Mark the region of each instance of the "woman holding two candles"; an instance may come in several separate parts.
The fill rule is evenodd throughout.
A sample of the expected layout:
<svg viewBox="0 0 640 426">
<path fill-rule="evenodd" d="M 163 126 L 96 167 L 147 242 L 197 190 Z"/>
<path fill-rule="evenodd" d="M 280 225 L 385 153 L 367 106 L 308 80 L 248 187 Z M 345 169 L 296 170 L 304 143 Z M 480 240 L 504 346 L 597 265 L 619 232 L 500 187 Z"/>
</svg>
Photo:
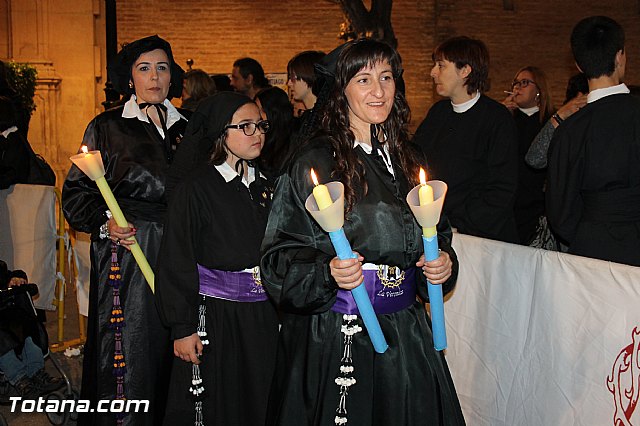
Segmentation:
<svg viewBox="0 0 640 426">
<path fill-rule="evenodd" d="M 330 64 L 328 70 L 335 81 L 326 105 L 320 105 L 322 128 L 294 158 L 287 173 L 280 178 L 265 235 L 261 265 L 264 286 L 283 312 L 281 335 L 267 421 L 268 425 L 317 426 L 331 424 L 395 426 L 400 425 L 462 425 L 464 421 L 453 383 L 443 355 L 435 351 L 429 322 L 423 302 L 427 297 L 425 277 L 448 293 L 456 282 L 458 264 L 451 243 L 452 234 L 447 219 L 441 220 L 438 235 L 441 252 L 439 259 L 424 263 L 422 232 L 404 198 L 417 181 L 422 159 L 409 145 L 407 128 L 409 109 L 403 95 L 396 91 L 396 80 L 402 74 L 400 59 L 395 50 L 383 42 L 364 39 L 348 43 L 329 55 L 338 61 Z M 312 167 L 322 183 L 332 180 L 343 182 L 345 189 L 345 233 L 358 257 L 341 261 L 336 255 L 329 237 L 304 209 L 305 201 L 313 189 L 310 173 Z M 375 353 L 366 329 L 356 311 L 350 290 L 360 285 L 369 287 L 373 306 L 389 348 L 382 354 Z"/>
<path fill-rule="evenodd" d="M 262 149 L 269 126 L 257 105 L 247 96 L 234 92 L 221 92 L 202 101 L 191 118 L 183 144 L 177 155 L 180 171 L 191 170 L 183 175 L 171 198 L 159 258 L 157 294 L 161 316 L 170 327 L 174 351 L 174 358 L 168 405 L 164 425 L 194 424 L 247 426 L 264 425 L 269 389 L 274 369 L 278 329 L 278 321 L 275 308 L 262 287 L 259 273 L 260 245 L 264 235 L 272 191 L 254 163 Z M 183 153 L 208 152 L 208 156 L 194 155 L 184 160 Z"/>
<path fill-rule="evenodd" d="M 134 235 L 151 265 L 155 265 L 163 228 L 162 223 L 166 209 L 165 178 L 174 150 L 186 128 L 185 112 L 177 110 L 167 99 L 181 95 L 183 71 L 174 61 L 169 43 L 157 36 L 149 36 L 126 45 L 109 66 L 109 75 L 117 91 L 132 96 L 124 105 L 104 112 L 90 122 L 84 134 L 83 144 L 90 150 L 99 150 L 106 170 L 105 178 L 129 223 L 129 227 L 118 227 L 94 182 L 74 165 L 70 170 L 63 187 L 63 208 L 66 219 L 75 230 L 91 233 L 91 279 L 87 341 L 85 346 L 81 398 L 93 401 L 118 398 L 150 400 L 149 412 L 131 413 L 117 419 L 121 424 L 156 425 L 161 421 L 166 403 L 171 355 L 168 329 L 162 326 L 156 307 L 154 295 L 132 255 L 127 249 L 134 242 L 126 239 Z M 80 417 L 79 424 L 114 424 L 114 414 L 93 412 Z"/>
</svg>

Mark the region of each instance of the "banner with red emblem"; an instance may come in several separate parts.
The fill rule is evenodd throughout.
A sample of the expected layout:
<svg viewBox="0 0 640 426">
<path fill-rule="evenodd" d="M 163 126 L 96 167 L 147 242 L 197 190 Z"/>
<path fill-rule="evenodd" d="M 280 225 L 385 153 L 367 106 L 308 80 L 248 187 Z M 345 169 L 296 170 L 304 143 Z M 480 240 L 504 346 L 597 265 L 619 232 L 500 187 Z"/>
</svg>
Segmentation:
<svg viewBox="0 0 640 426">
<path fill-rule="evenodd" d="M 456 289 L 444 305 L 449 343 L 446 355 L 467 423 L 474 426 L 553 425 L 640 425 L 640 409 L 635 414 L 640 388 L 640 268 L 498 242 L 455 233 L 454 246 L 460 261 L 460 273 Z"/>
</svg>

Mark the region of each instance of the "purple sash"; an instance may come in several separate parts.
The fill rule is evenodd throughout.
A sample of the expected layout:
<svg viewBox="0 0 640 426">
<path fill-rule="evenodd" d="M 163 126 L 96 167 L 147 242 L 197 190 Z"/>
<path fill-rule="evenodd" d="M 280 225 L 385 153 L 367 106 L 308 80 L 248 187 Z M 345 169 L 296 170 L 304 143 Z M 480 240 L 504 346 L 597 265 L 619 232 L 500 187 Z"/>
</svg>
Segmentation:
<svg viewBox="0 0 640 426">
<path fill-rule="evenodd" d="M 200 284 L 199 294 L 207 296 L 231 301 L 242 302 L 259 302 L 268 300 L 268 296 L 265 292 L 261 282 L 258 268 L 241 271 L 225 271 L 207 268 L 198 264 L 198 268 Z"/>
<path fill-rule="evenodd" d="M 375 269 L 363 269 L 364 284 L 376 314 L 388 314 L 397 312 L 406 309 L 414 303 L 416 299 L 415 267 L 402 272 L 399 268 L 389 267 L 382 265 Z M 350 291 L 340 289 L 337 294 L 336 301 L 330 310 L 345 314 L 359 314 L 355 301 Z"/>
</svg>

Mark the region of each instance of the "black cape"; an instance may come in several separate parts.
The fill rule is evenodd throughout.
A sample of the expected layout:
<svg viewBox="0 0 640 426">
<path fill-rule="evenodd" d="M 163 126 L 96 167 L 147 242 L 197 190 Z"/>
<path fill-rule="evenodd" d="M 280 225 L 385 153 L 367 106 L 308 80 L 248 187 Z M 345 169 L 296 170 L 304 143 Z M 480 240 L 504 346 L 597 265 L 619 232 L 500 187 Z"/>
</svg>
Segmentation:
<svg viewBox="0 0 640 426">
<path fill-rule="evenodd" d="M 263 245 L 264 254 L 261 263 L 264 285 L 284 313 L 275 377 L 270 399 L 267 425 L 316 426 L 333 424 L 339 400 L 339 388 L 335 383 L 343 350 L 342 315 L 330 310 L 336 299 L 337 285 L 330 275 L 328 263 L 335 255 L 330 239 L 305 210 L 304 203 L 313 190 L 309 173 L 312 166 L 323 181 L 328 181 L 334 166 L 333 152 L 327 140 L 320 138 L 310 142 L 278 183 Z M 348 424 L 354 426 L 424 425 L 428 424 L 459 425 L 464 423 L 456 393 L 443 355 L 435 351 L 429 321 L 422 303 L 418 302 L 408 308 L 392 314 L 377 315 L 390 348 L 383 355 L 375 354 L 366 329 L 354 335 L 353 352 L 354 376 L 358 382 L 349 389 L 347 398 Z M 373 157 L 357 147 L 357 154 L 364 163 L 369 193 L 356 204 L 345 223 L 344 229 L 353 249 L 363 255 L 366 262 L 396 266 L 405 269 L 413 267 L 423 251 L 421 229 L 413 217 L 405 200 L 409 187 L 406 179 L 397 167 L 395 180 L 387 170 L 379 156 Z M 454 285 L 457 273 L 457 261 L 451 246 L 451 229 L 444 225 L 439 236 L 440 248 L 450 253 L 455 264 L 453 277 L 444 286 L 445 293 Z M 420 297 L 426 298 L 425 283 L 418 283 Z"/>
<path fill-rule="evenodd" d="M 550 147 L 546 201 L 548 218 L 553 230 L 568 243 L 570 253 L 595 258 L 633 265 L 640 267 L 640 99 L 628 94 L 617 94 L 605 97 L 587 105 L 564 122 L 556 129 Z"/>
<path fill-rule="evenodd" d="M 260 245 L 264 234 L 272 192 L 264 178 L 255 179 L 247 188 L 239 177 L 227 182 L 214 166 L 205 164 L 200 166 L 177 187 L 171 199 L 160 254 L 157 290 L 157 296 L 162 317 L 171 328 L 172 339 L 178 339 L 195 333 L 198 325 L 198 309 L 202 302 L 206 308 L 206 328 L 209 345 L 205 346 L 200 371 L 206 394 L 203 400 L 204 424 L 248 426 L 264 424 L 268 393 L 273 373 L 278 333 L 278 317 L 271 301 L 243 303 L 198 295 L 199 281 L 197 263 L 213 270 L 240 271 L 257 266 L 260 258 Z M 192 377 L 192 364 L 174 357 L 168 405 L 164 425 L 193 424 L 195 419 L 194 403 L 188 391 Z"/>
<path fill-rule="evenodd" d="M 448 183 L 448 191 L 443 210 L 455 228 L 462 233 L 509 242 L 518 242 L 518 238 L 513 209 L 517 185 L 518 162 L 517 153 L 517 135 L 513 118 L 504 106 L 482 94 L 477 103 L 464 113 L 455 113 L 449 100 L 443 100 L 434 104 L 417 130 L 413 140 L 424 150 L 428 162 L 430 179 L 438 179 Z"/>
<path fill-rule="evenodd" d="M 151 266 L 155 267 L 162 234 L 164 215 L 166 211 L 165 188 L 165 175 L 169 166 L 171 154 L 170 142 L 174 143 L 180 140 L 186 127 L 186 120 L 177 121 L 168 130 L 168 141 L 164 142 L 153 123 L 145 123 L 135 118 L 122 118 L 122 106 L 100 114 L 90 122 L 84 134 L 83 143 L 91 150 L 100 150 L 106 171 L 105 177 L 127 219 L 137 230 L 136 238 Z M 114 347 L 114 333 L 108 326 L 113 300 L 112 289 L 107 283 L 111 262 L 111 239 L 98 239 L 99 227 L 108 220 L 105 214 L 107 207 L 95 184 L 74 165 L 70 170 L 63 187 L 63 208 L 65 217 L 73 229 L 92 234 L 91 255 L 91 269 L 87 341 L 85 345 L 81 397 L 92 401 L 115 398 L 116 384 L 112 370 Z M 128 399 L 150 399 L 150 413 L 131 413 L 125 417 L 125 424 L 158 425 L 164 412 L 172 353 L 168 329 L 162 325 L 155 304 L 155 298 L 130 252 L 118 247 L 123 286 L 119 293 L 124 312 L 123 349 L 127 370 L 125 377 L 124 392 Z M 90 413 L 79 418 L 79 424 L 104 425 L 114 424 L 114 415 Z"/>
</svg>

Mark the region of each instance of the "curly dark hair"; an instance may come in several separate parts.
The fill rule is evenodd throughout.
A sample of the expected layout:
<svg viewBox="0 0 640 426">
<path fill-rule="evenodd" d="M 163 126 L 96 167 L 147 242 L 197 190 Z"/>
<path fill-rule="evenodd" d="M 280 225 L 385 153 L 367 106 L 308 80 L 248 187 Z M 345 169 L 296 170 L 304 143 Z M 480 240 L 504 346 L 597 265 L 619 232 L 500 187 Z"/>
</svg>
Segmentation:
<svg viewBox="0 0 640 426">
<path fill-rule="evenodd" d="M 321 129 L 330 139 L 336 157 L 336 168 L 333 173 L 333 177 L 340 180 L 345 185 L 345 204 L 347 213 L 351 211 L 356 201 L 368 192 L 364 165 L 353 150 L 355 135 L 351 129 L 349 117 L 349 107 L 345 90 L 351 79 L 362 69 L 383 62 L 390 64 L 395 81 L 402 75 L 401 58 L 396 50 L 384 42 L 366 38 L 347 43 L 340 53 L 336 66 L 335 82 L 328 99 L 322 110 Z M 403 94 L 396 90 L 391 111 L 386 120 L 380 124 L 386 137 L 386 142 L 380 138 L 382 143 L 388 144 L 390 154 L 404 172 L 410 183 L 417 184 L 419 164 L 413 152 L 408 146 L 409 140 L 408 124 L 410 120 L 410 109 Z"/>
</svg>

